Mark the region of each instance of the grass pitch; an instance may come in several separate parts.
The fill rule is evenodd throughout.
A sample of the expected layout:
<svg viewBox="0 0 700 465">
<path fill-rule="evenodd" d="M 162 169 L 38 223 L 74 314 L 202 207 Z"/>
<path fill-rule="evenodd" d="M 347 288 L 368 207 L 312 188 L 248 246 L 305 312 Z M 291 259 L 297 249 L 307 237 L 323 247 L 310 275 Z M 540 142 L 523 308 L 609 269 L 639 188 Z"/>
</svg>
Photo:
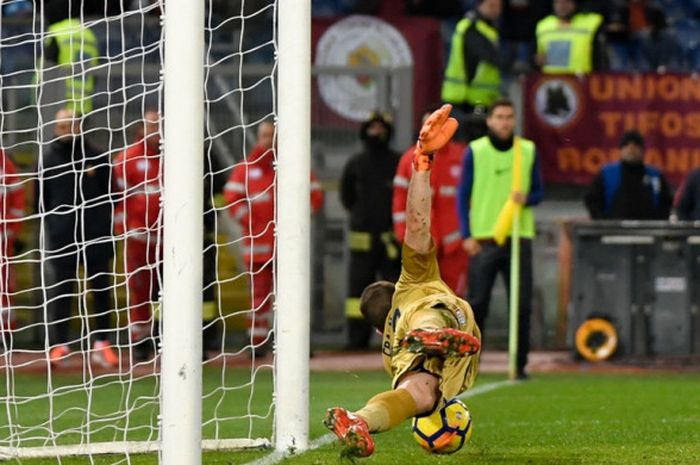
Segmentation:
<svg viewBox="0 0 700 465">
<path fill-rule="evenodd" d="M 369 464 L 535 464 L 539 465 L 616 464 L 700 464 L 700 374 L 653 373 L 629 375 L 581 374 L 537 374 L 525 383 L 507 384 L 465 400 L 474 417 L 474 433 L 470 442 L 458 453 L 448 456 L 435 456 L 422 451 L 412 439 L 408 421 L 393 431 L 376 436 L 376 453 L 371 457 L 357 462 Z M 327 433 L 321 422 L 325 408 L 341 404 L 351 409 L 359 408 L 368 397 L 389 387 L 389 378 L 382 372 L 313 373 L 311 380 L 311 437 L 315 444 Z M 204 400 L 205 415 L 217 409 L 220 419 L 233 418 L 249 406 L 258 414 L 267 412 L 270 399 L 270 373 L 259 373 L 256 390 L 223 392 Z M 261 435 L 269 431 L 272 416 L 254 420 L 238 421 L 228 420 L 206 425 L 203 434 L 209 438 L 217 426 L 222 436 L 246 436 L 249 429 Z M 340 463 L 338 446 L 331 443 L 281 461 L 284 465 L 301 464 L 318 465 Z M 202 463 L 221 465 L 244 464 L 268 455 L 270 451 L 205 452 Z M 61 459 L 61 464 L 157 464 L 155 455 L 137 456 L 108 456 L 94 459 L 80 458 Z M 205 391 L 219 385 L 223 375 L 228 385 L 250 379 L 250 371 L 206 369 L 205 374 Z M 23 423 L 28 424 L 41 420 L 47 413 L 23 411 Z M 503 376 L 480 376 L 477 387 L 503 381 Z M 57 459 L 23 459 L 22 465 L 55 464 Z M 46 381 L 38 377 L 33 381 L 23 378 L 22 385 L 27 388 L 34 382 L 37 389 L 45 389 Z M 150 425 L 151 414 L 143 412 L 131 421 L 141 419 Z M 141 385 L 138 392 L 151 395 L 155 386 Z M 0 415 L 0 432 L 5 425 L 6 417 Z M 106 391 L 97 402 L 110 399 Z"/>
</svg>

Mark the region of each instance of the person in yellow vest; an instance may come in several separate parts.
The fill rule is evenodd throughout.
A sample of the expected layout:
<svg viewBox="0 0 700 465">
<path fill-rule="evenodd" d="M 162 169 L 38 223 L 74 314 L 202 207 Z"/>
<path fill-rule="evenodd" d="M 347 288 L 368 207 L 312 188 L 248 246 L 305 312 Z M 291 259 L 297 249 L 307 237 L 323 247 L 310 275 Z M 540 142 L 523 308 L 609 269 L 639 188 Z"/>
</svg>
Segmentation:
<svg viewBox="0 0 700 465">
<path fill-rule="evenodd" d="M 515 115 L 513 103 L 507 99 L 498 99 L 489 109 L 486 121 L 489 131 L 487 135 L 470 143 L 464 157 L 462 175 L 458 190 L 458 210 L 464 250 L 470 255 L 468 300 L 472 306 L 478 327 L 484 332 L 484 323 L 488 313 L 492 289 L 498 274 L 502 275 L 509 290 L 511 245 L 508 231 L 497 231 L 501 211 L 505 206 L 517 204 L 523 207 L 520 213 L 520 247 L 519 320 L 517 374 L 522 380 L 527 377 L 525 369 L 529 347 L 530 316 L 533 285 L 532 260 L 532 240 L 535 234 L 535 222 L 532 207 L 540 202 L 543 196 L 543 185 L 538 154 L 534 142 L 514 135 Z"/>
<path fill-rule="evenodd" d="M 578 12 L 576 0 L 553 0 L 553 8 L 554 14 L 548 16 L 539 21 L 536 28 L 537 53 L 535 57 L 535 64 L 541 68 L 542 72 L 552 74 L 585 74 L 595 71 L 607 69 L 607 57 L 604 36 L 602 32 L 603 17 L 597 13 Z"/>
<path fill-rule="evenodd" d="M 496 24 L 502 11 L 502 0 L 478 0 L 476 9 L 468 12 L 458 23 L 452 38 L 450 53 L 442 87 L 441 97 L 444 102 L 452 104 L 454 108 L 453 113 L 461 122 L 456 138 L 468 141 L 486 134 L 484 119 L 485 111 L 501 94 L 501 71 L 507 67 L 507 62 L 499 48 L 499 36 Z"/>
<path fill-rule="evenodd" d="M 73 12 L 75 17 L 68 16 L 70 10 L 67 5 L 59 1 L 47 7 L 46 15 L 49 25 L 46 35 L 43 60 L 55 63 L 65 71 L 66 101 L 65 107 L 81 115 L 86 115 L 93 110 L 92 96 L 94 92 L 95 82 L 95 76 L 88 71 L 97 65 L 99 56 L 97 39 L 93 32 L 81 22 L 78 10 Z"/>
</svg>

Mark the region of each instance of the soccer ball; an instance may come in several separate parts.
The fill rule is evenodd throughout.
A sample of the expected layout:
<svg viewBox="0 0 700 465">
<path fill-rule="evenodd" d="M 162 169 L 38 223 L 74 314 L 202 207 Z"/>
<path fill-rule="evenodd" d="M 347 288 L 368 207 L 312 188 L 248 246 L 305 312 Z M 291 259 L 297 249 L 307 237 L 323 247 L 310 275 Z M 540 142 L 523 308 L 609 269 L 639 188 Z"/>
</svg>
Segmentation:
<svg viewBox="0 0 700 465">
<path fill-rule="evenodd" d="M 434 410 L 431 414 L 414 418 L 412 426 L 413 436 L 420 446 L 432 453 L 441 454 L 449 454 L 458 451 L 470 437 L 472 432 L 472 423 L 470 413 L 465 405 L 459 400 L 455 398 L 445 402 L 443 406 Z"/>
</svg>

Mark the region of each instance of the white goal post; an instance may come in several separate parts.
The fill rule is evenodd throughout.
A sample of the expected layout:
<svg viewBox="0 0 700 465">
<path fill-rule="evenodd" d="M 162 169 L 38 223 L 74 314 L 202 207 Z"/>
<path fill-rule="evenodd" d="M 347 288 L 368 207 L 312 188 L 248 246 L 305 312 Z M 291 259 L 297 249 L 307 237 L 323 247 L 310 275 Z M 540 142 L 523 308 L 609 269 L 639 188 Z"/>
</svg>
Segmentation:
<svg viewBox="0 0 700 465">
<path fill-rule="evenodd" d="M 201 299 L 198 286 L 201 281 L 201 228 L 192 228 L 202 216 L 201 185 L 201 158 L 190 156 L 202 152 L 203 83 L 202 79 L 204 40 L 203 28 L 204 6 L 187 0 L 166 0 L 165 43 L 165 107 L 178 109 L 168 115 L 165 127 L 164 246 L 164 310 L 162 424 L 163 443 L 162 463 L 177 465 L 195 465 L 200 462 L 201 426 L 201 339 L 196 329 L 201 317 Z M 309 0 L 285 0 L 279 2 L 278 77 L 278 120 L 277 270 L 296 270 L 277 274 L 277 295 L 275 313 L 275 346 L 284 350 L 275 349 L 275 448 L 279 451 L 300 451 L 308 448 L 308 375 L 310 312 L 310 157 L 311 9 Z M 185 314 L 187 318 L 166 318 L 171 308 L 180 315 Z M 189 188 L 168 189 L 170 184 Z"/>
<path fill-rule="evenodd" d="M 202 311 L 202 295 L 200 287 L 202 282 L 203 204 L 203 163 L 201 155 L 204 151 L 203 132 L 204 102 L 204 2 L 184 0 L 165 0 L 164 85 L 164 103 L 166 115 L 164 130 L 163 238 L 164 242 L 163 271 L 163 313 L 161 419 L 161 436 L 162 444 L 160 464 L 197 465 L 201 464 L 202 342 L 201 333 Z"/>
<path fill-rule="evenodd" d="M 276 409 L 275 418 L 276 434 L 275 443 L 277 451 L 304 450 L 308 447 L 309 364 L 310 304 L 310 160 L 311 146 L 310 142 L 311 30 L 311 15 L 310 0 L 281 0 L 279 4 L 279 27 L 278 76 L 279 96 L 278 105 L 279 156 L 278 167 L 278 270 L 295 270 L 295 272 L 279 272 L 277 281 L 276 342 L 280 349 L 276 354 Z"/>
<path fill-rule="evenodd" d="M 88 11 L 93 0 L 67 0 L 70 15 L 63 20 L 50 19 L 52 7 L 64 0 L 37 0 L 28 16 L 1 26 L 3 58 L 21 56 L 21 61 L 2 60 L 0 99 L 1 148 L 18 166 L 17 180 L 5 177 L 5 161 L 0 162 L 2 193 L 23 188 L 36 194 L 21 217 L 7 218 L 7 201 L 0 196 L 0 260 L 18 274 L 17 285 L 0 269 L 0 460 L 84 455 L 95 461 L 94 455 L 115 454 L 113 464 L 132 463 L 132 454 L 158 454 L 160 464 L 200 465 L 203 450 L 268 447 L 287 454 L 309 448 L 310 261 L 311 75 L 311 0 L 238 1 L 241 10 L 230 12 L 231 2 L 220 0 L 122 0 L 120 13 Z M 257 128 L 274 121 L 274 255 L 262 265 L 241 257 L 258 233 L 240 233 L 239 214 L 209 182 L 253 164 Z M 158 199 L 155 223 L 118 229 L 130 198 Z M 74 243 L 52 249 L 53 218 L 75 214 Z M 145 271 L 150 275 L 144 300 L 148 321 L 134 318 L 131 283 Z M 97 205 L 109 207 L 109 232 L 89 238 L 86 211 Z M 70 203 L 53 206 L 47 184 L 66 175 L 75 183 Z M 102 244 L 110 256 L 101 272 L 104 288 L 97 289 L 89 273 L 92 263 L 87 249 Z M 273 286 L 260 304 L 253 294 L 259 266 L 272 267 Z M 128 185 L 126 156 L 136 145 L 143 149 L 137 168 L 145 173 L 140 183 Z M 274 322 L 265 331 L 263 344 L 254 339 L 255 326 L 246 326 L 270 304 Z M 100 167 L 109 169 L 107 192 L 90 198 L 87 187 Z M 140 267 L 130 267 L 129 241 L 145 238 L 149 248 Z M 68 161 L 54 166 L 48 163 L 58 141 L 74 140 Z M 50 279 L 52 258 L 75 258 L 58 284 Z M 5 237 L 14 221 L 23 223 L 19 252 L 9 249 Z M 241 202 L 250 209 L 268 193 L 252 193 L 246 180 Z M 218 329 L 213 347 L 203 347 L 203 334 L 210 328 Z M 207 282 L 206 256 L 214 256 L 216 275 Z M 99 358 L 104 346 L 119 360 L 111 364 Z M 63 123 L 80 128 L 67 136 L 58 132 Z M 64 336 L 58 344 L 53 335 L 55 325 L 62 325 Z M 109 302 L 96 311 L 99 290 Z M 65 302 L 59 319 L 52 313 L 57 302 Z M 207 215 L 214 220 L 213 232 L 204 227 Z M 218 8 L 225 8 L 228 15 L 214 19 Z M 150 135 L 161 145 L 146 148 Z M 134 328 L 151 331 L 141 340 Z M 94 154 L 88 156 L 88 142 L 94 142 Z M 224 160 L 223 166 L 213 167 L 215 157 Z M 159 115 L 157 121 L 146 118 L 149 113 Z M 145 341 L 153 344 L 144 356 Z"/>
</svg>

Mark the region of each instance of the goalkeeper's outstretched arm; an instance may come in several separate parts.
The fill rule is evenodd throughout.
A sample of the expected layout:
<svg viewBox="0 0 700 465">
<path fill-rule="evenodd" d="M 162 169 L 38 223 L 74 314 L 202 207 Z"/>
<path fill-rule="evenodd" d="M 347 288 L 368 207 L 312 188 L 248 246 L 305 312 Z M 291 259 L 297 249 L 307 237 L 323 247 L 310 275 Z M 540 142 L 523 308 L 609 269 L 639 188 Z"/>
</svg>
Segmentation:
<svg viewBox="0 0 700 465">
<path fill-rule="evenodd" d="M 433 154 L 450 141 L 458 126 L 457 120 L 449 117 L 452 105 L 443 105 L 440 109 L 434 112 L 426 121 L 421 130 L 414 154 L 414 170 L 408 189 L 406 229 L 405 244 L 417 252 L 423 254 L 429 251 L 431 243 L 431 201 L 430 172 Z"/>
<path fill-rule="evenodd" d="M 409 184 L 407 204 L 407 217 L 405 243 L 414 250 L 419 253 L 423 254 L 427 253 L 430 247 L 431 240 L 430 231 L 431 226 L 430 219 L 431 206 L 430 177 L 430 171 L 414 171 Z"/>
</svg>

